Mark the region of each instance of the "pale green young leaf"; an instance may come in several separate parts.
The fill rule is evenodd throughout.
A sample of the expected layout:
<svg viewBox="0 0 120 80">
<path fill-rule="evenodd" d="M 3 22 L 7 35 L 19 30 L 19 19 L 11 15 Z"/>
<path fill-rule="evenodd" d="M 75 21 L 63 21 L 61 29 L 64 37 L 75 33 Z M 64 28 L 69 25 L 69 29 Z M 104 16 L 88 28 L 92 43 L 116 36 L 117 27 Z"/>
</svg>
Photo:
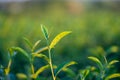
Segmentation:
<svg viewBox="0 0 120 80">
<path fill-rule="evenodd" d="M 34 53 L 37 53 L 38 54 L 46 50 L 48 50 L 48 49 L 47 45 L 46 47 L 41 48 Z"/>
<path fill-rule="evenodd" d="M 59 65 L 55 71 L 55 78 L 60 72 L 61 71 L 69 66 L 76 64 L 78 64 L 74 61 L 70 61 L 72 62 L 66 62 Z"/>
<path fill-rule="evenodd" d="M 42 25 L 41 24 L 41 29 L 43 34 L 44 34 L 45 39 L 48 40 L 49 36 L 48 35 L 48 31 L 46 27 Z"/>
<path fill-rule="evenodd" d="M 84 77 L 82 78 L 87 78 L 85 77 L 89 74 L 90 70 L 86 69 L 84 70 L 80 70 L 80 74 Z"/>
<path fill-rule="evenodd" d="M 49 59 L 46 55 L 42 54 L 39 54 L 33 53 L 32 56 L 35 57 L 43 58 L 44 59 L 49 63 Z"/>
<path fill-rule="evenodd" d="M 27 79 L 27 76 L 23 73 L 18 73 L 17 72 L 16 77 L 21 80 Z"/>
<path fill-rule="evenodd" d="M 91 56 L 87 58 L 89 59 L 97 64 L 100 69 L 103 69 L 103 66 L 101 62 L 98 58 Z"/>
<path fill-rule="evenodd" d="M 106 77 L 105 80 L 109 80 L 114 78 L 118 78 L 119 77 L 120 79 L 120 73 L 116 73 L 112 74 Z"/>
<path fill-rule="evenodd" d="M 5 68 L 5 74 L 8 75 L 10 71 L 10 67 L 12 63 L 12 60 L 10 58 L 7 68 Z"/>
<path fill-rule="evenodd" d="M 40 73 L 41 73 L 50 67 L 48 66 L 50 65 L 47 65 L 43 66 L 37 70 L 35 74 L 32 75 L 32 78 L 36 79 Z"/>
<path fill-rule="evenodd" d="M 110 62 L 109 63 L 108 65 L 109 67 L 118 62 L 120 61 L 117 60 L 113 60 Z"/>
<path fill-rule="evenodd" d="M 25 38 L 23 38 L 28 46 L 32 49 L 33 45 L 29 40 L 30 39 L 28 39 L 24 37 Z"/>
<path fill-rule="evenodd" d="M 39 40 L 33 45 L 32 50 L 33 52 L 35 49 L 41 41 L 42 40 Z"/>
<path fill-rule="evenodd" d="M 61 33 L 56 36 L 53 40 L 50 45 L 50 48 L 54 48 L 55 45 L 65 36 L 71 33 L 71 31 L 65 31 Z"/>
</svg>

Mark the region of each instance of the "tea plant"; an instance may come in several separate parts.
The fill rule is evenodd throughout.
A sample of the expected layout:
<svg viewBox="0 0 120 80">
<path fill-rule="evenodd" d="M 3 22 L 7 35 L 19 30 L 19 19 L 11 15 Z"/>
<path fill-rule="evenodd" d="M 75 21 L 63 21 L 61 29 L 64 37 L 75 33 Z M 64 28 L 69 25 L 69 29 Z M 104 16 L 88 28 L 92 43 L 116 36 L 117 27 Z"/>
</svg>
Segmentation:
<svg viewBox="0 0 120 80">
<path fill-rule="evenodd" d="M 77 63 L 75 61 L 65 62 L 61 64 L 58 66 L 54 65 L 52 61 L 52 56 L 51 49 L 54 48 L 57 43 L 65 36 L 71 33 L 71 31 L 66 31 L 59 34 L 53 39 L 51 43 L 50 43 L 49 39 L 49 35 L 47 29 L 46 30 L 45 26 L 42 25 L 41 28 L 42 31 L 46 40 L 47 44 L 47 46 L 39 49 L 40 50 L 36 50 L 37 47 L 41 41 L 42 40 L 39 40 L 33 44 L 26 38 L 24 38 L 25 42 L 26 42 L 30 49 L 31 50 L 27 52 L 26 50 L 19 47 L 15 47 L 9 48 L 9 53 L 10 57 L 9 62 L 7 68 L 5 68 L 5 69 L 1 67 L 1 69 L 4 69 L 6 77 L 8 74 L 9 76 L 10 68 L 12 61 L 13 56 L 14 56 L 19 53 L 25 56 L 29 62 L 31 67 L 30 68 L 30 74 L 32 75 L 27 75 L 22 73 L 18 73 L 16 74 L 18 78 L 23 79 L 32 79 L 36 80 L 40 78 L 38 77 L 40 73 L 41 73 L 45 70 L 50 68 L 51 70 L 51 72 L 53 80 L 56 80 L 57 79 L 57 75 L 62 71 L 69 73 L 73 71 L 72 70 L 66 67 L 68 67 L 75 64 Z M 43 58 L 48 64 L 45 65 L 41 67 L 36 71 L 35 70 L 35 66 L 33 65 L 34 61 L 34 60 L 36 57 L 41 58 Z M 41 53 L 46 50 L 47 50 L 48 50 L 49 57 L 48 55 L 48 57 L 44 54 Z"/>
<path fill-rule="evenodd" d="M 98 59 L 98 58 L 93 56 L 89 56 L 88 59 L 89 59 L 95 63 L 99 69 L 100 70 L 96 72 L 99 73 L 95 76 L 98 77 L 95 79 L 100 80 L 109 80 L 113 78 L 120 77 L 120 73 L 114 73 L 110 75 L 107 75 L 107 73 L 112 66 L 116 63 L 120 61 L 116 60 L 113 60 L 109 62 L 108 61 L 106 58 L 105 54 L 104 53 L 101 57 L 101 59 L 104 59 L 102 60 Z"/>
<path fill-rule="evenodd" d="M 73 61 L 71 62 L 62 64 L 57 68 L 55 72 L 54 71 L 52 62 L 52 58 L 51 54 L 52 56 L 51 49 L 55 47 L 55 46 L 62 38 L 72 32 L 70 31 L 66 31 L 59 34 L 55 37 L 51 43 L 49 41 L 49 35 L 47 29 L 46 30 L 45 26 L 41 26 L 42 31 L 46 40 L 48 48 L 49 60 L 49 64 L 50 66 L 53 79 L 54 80 L 56 80 L 57 75 L 61 72 L 60 71 L 71 65 L 75 64 L 77 63 Z"/>
</svg>

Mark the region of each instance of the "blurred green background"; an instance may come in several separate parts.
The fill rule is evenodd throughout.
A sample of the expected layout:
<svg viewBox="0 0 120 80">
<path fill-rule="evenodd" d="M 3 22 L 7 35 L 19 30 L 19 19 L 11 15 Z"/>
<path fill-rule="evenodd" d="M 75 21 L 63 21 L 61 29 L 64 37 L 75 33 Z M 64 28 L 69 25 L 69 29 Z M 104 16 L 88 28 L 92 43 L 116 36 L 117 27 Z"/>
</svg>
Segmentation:
<svg viewBox="0 0 120 80">
<path fill-rule="evenodd" d="M 0 2 L 0 64 L 5 65 L 5 67 L 8 62 L 8 56 L 7 58 L 8 53 L 7 49 L 14 46 L 19 46 L 27 50 L 23 37 L 27 37 L 33 43 L 38 40 L 42 40 L 40 45 L 38 49 L 45 46 L 46 45 L 45 40 L 42 34 L 40 26 L 41 24 L 45 25 L 48 29 L 50 34 L 50 38 L 51 40 L 59 33 L 63 31 L 72 31 L 72 33 L 68 36 L 62 40 L 60 42 L 55 48 L 53 59 L 53 62 L 56 64 L 66 61 L 74 60 L 78 62 L 80 64 L 76 66 L 75 66 L 74 70 L 78 71 L 76 70 L 83 68 L 87 65 L 89 64 L 87 57 L 90 55 L 95 55 L 100 52 L 99 51 L 99 47 L 102 47 L 106 52 L 113 46 L 117 47 L 119 49 L 115 51 L 114 52 L 114 48 L 110 53 L 107 58 L 110 60 L 112 58 L 120 60 L 119 48 L 120 44 L 120 2 L 118 1 L 93 1 L 95 0 L 87 1 L 78 1 L 80 0 L 74 1 L 57 1 L 53 0 L 47 1 L 27 1 L 21 0 L 17 2 L 18 1 L 11 1 L 7 2 L 7 0 L 2 1 L 2 0 Z M 14 68 L 19 67 L 14 72 L 16 73 L 22 70 L 20 67 L 20 63 L 23 64 L 19 61 L 13 65 L 12 69 L 14 70 Z M 116 70 L 119 70 L 119 66 L 116 65 Z M 19 57 L 20 58 L 16 58 L 16 59 L 25 61 Z M 35 62 L 38 64 L 40 63 Z"/>
</svg>

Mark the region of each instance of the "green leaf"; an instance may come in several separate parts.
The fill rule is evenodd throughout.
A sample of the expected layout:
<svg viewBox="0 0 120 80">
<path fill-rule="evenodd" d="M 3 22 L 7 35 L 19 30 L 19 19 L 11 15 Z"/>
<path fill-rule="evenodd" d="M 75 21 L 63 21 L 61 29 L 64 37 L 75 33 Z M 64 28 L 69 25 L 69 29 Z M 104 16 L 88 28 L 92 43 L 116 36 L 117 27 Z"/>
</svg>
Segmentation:
<svg viewBox="0 0 120 80">
<path fill-rule="evenodd" d="M 14 54 L 14 50 L 11 48 L 9 48 L 8 51 L 10 55 L 11 58 Z"/>
<path fill-rule="evenodd" d="M 76 75 L 74 71 L 69 68 L 65 68 L 62 70 L 68 74 L 66 75 L 69 75 L 71 77 L 75 77 Z"/>
<path fill-rule="evenodd" d="M 50 65 L 44 65 L 46 66 L 42 66 L 42 67 L 38 69 L 36 73 L 32 75 L 32 78 L 36 79 L 40 73 L 41 73 L 50 67 L 48 66 Z"/>
<path fill-rule="evenodd" d="M 42 25 L 41 24 L 41 29 L 43 34 L 44 34 L 45 39 L 48 40 L 49 36 L 48 35 L 48 31 L 46 27 Z"/>
<path fill-rule="evenodd" d="M 41 40 L 39 40 L 33 45 L 32 50 L 33 51 L 34 51 L 36 47 L 37 47 Z"/>
<path fill-rule="evenodd" d="M 115 78 L 120 77 L 120 73 L 116 73 L 112 74 L 106 77 L 105 80 L 109 80 Z"/>
<path fill-rule="evenodd" d="M 38 54 L 48 49 L 48 47 L 44 47 L 42 48 L 41 48 L 34 53 L 37 53 Z"/>
<path fill-rule="evenodd" d="M 66 62 L 59 65 L 58 67 L 55 71 L 55 78 L 60 72 L 61 71 L 68 67 L 69 66 L 76 64 L 78 64 L 74 61 L 70 61 L 72 62 Z"/>
<path fill-rule="evenodd" d="M 71 31 L 66 31 L 64 32 L 63 32 L 57 35 L 53 40 L 50 45 L 50 48 L 54 48 L 55 45 L 65 36 L 71 33 Z"/>
<path fill-rule="evenodd" d="M 89 74 L 90 70 L 86 69 L 84 70 L 80 70 L 81 78 L 84 79 L 85 79 L 88 74 Z"/>
<path fill-rule="evenodd" d="M 33 53 L 32 56 L 35 57 L 44 58 L 49 64 L 49 59 L 46 55 L 42 54 L 39 54 Z"/>
<path fill-rule="evenodd" d="M 10 49 L 14 49 L 12 50 L 19 52 L 25 56 L 30 60 L 30 58 L 27 52 L 23 49 L 19 47 L 13 47 Z"/>
<path fill-rule="evenodd" d="M 24 37 L 25 38 L 23 38 L 28 46 L 32 49 L 33 45 L 29 40 L 30 39 L 28 39 Z"/>
<path fill-rule="evenodd" d="M 5 70 L 5 74 L 8 75 L 10 71 L 10 67 L 12 63 L 12 60 L 10 58 L 7 68 Z"/>
<path fill-rule="evenodd" d="M 110 67 L 114 64 L 120 61 L 116 60 L 111 60 L 113 61 L 109 62 L 108 67 Z"/>
<path fill-rule="evenodd" d="M 27 76 L 25 74 L 21 73 L 17 73 L 16 75 L 18 79 L 22 80 L 27 79 Z"/>
<path fill-rule="evenodd" d="M 96 63 L 100 69 L 103 69 L 103 67 L 101 62 L 98 58 L 91 56 L 87 58 L 89 59 Z"/>
</svg>

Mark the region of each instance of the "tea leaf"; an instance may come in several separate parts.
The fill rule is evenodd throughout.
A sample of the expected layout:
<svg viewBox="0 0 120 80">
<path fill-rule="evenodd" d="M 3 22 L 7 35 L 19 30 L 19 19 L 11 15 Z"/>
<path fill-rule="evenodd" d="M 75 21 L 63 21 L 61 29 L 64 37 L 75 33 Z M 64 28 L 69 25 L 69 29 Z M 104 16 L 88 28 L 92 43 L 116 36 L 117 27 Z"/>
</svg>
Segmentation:
<svg viewBox="0 0 120 80">
<path fill-rule="evenodd" d="M 28 53 L 23 49 L 19 47 L 13 47 L 11 48 L 15 51 L 17 51 L 21 53 L 25 56 L 30 60 Z"/>
<path fill-rule="evenodd" d="M 41 29 L 43 34 L 44 34 L 45 39 L 48 40 L 49 36 L 48 35 L 48 31 L 46 27 L 42 25 L 41 24 Z"/>
<path fill-rule="evenodd" d="M 87 58 L 98 64 L 98 67 L 101 69 L 103 69 L 102 63 L 101 62 L 98 58 L 90 56 L 90 57 Z"/>
<path fill-rule="evenodd" d="M 120 73 L 116 73 L 112 74 L 106 77 L 105 80 L 109 80 L 115 78 L 120 77 Z"/>
<path fill-rule="evenodd" d="M 67 68 L 65 68 L 62 70 L 68 74 L 66 75 L 72 76 L 70 77 L 75 77 L 76 76 L 75 72 L 71 69 Z"/>
<path fill-rule="evenodd" d="M 38 54 L 48 49 L 48 47 L 44 47 L 42 48 L 41 48 L 34 53 L 37 53 Z"/>
<path fill-rule="evenodd" d="M 116 60 L 111 60 L 113 61 L 109 62 L 108 66 L 110 67 L 112 65 L 120 61 Z"/>
<path fill-rule="evenodd" d="M 10 65 L 11 67 L 12 60 L 10 58 L 7 68 L 5 70 L 5 74 L 8 75 L 10 71 Z"/>
<path fill-rule="evenodd" d="M 31 65 L 31 70 L 33 74 L 34 72 L 34 67 L 32 63 Z"/>
<path fill-rule="evenodd" d="M 19 79 L 23 80 L 21 79 L 27 79 L 27 76 L 25 74 L 21 73 L 17 73 L 16 75 Z"/>
<path fill-rule="evenodd" d="M 24 37 L 25 38 L 23 38 L 30 48 L 32 49 L 33 45 L 29 40 L 30 39 L 28 39 Z"/>
<path fill-rule="evenodd" d="M 37 47 L 41 40 L 39 40 L 33 45 L 32 50 L 33 51 L 34 51 L 36 47 Z"/>
<path fill-rule="evenodd" d="M 42 66 L 42 67 L 38 69 L 36 73 L 32 75 L 32 78 L 36 79 L 40 73 L 41 73 L 45 70 L 49 68 L 49 65 L 44 65 L 46 66 Z"/>
<path fill-rule="evenodd" d="M 49 64 L 49 59 L 46 55 L 42 54 L 39 54 L 33 53 L 32 56 L 35 57 L 44 58 Z"/>
<path fill-rule="evenodd" d="M 57 76 L 60 72 L 61 71 L 69 66 L 76 64 L 78 64 L 74 61 L 70 61 L 72 62 L 67 62 L 60 64 L 56 70 L 55 71 L 55 76 Z"/>
<path fill-rule="evenodd" d="M 57 35 L 53 40 L 50 45 L 50 48 L 54 48 L 55 45 L 65 36 L 71 33 L 71 31 L 66 31 L 64 32 L 63 32 Z"/>
<path fill-rule="evenodd" d="M 87 69 L 83 70 L 80 70 L 80 74 L 81 74 L 83 78 L 87 78 L 86 77 L 89 73 L 90 71 Z"/>
</svg>

